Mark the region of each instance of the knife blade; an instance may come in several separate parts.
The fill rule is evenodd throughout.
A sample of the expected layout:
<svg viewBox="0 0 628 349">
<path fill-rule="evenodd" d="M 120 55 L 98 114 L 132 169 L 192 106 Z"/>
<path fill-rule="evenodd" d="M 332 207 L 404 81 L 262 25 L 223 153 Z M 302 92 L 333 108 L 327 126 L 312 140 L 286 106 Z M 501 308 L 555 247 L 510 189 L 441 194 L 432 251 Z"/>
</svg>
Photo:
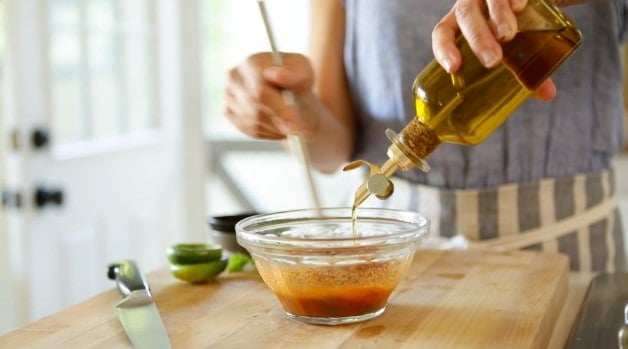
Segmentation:
<svg viewBox="0 0 628 349">
<path fill-rule="evenodd" d="M 115 306 L 116 311 L 125 331 L 131 342 L 134 348 L 140 349 L 147 348 L 171 348 L 170 342 L 163 322 L 151 295 L 150 289 L 144 277 L 134 261 L 130 260 L 123 260 L 109 265 L 108 272 L 108 278 L 116 281 L 117 288 L 124 298 Z"/>
</svg>

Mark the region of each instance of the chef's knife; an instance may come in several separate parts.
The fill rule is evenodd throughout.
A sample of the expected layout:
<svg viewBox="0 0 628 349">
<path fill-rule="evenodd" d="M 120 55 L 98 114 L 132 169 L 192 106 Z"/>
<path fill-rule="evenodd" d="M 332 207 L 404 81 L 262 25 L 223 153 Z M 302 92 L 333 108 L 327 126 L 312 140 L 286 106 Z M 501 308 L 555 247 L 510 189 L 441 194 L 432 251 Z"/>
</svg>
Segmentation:
<svg viewBox="0 0 628 349">
<path fill-rule="evenodd" d="M 134 261 L 130 260 L 125 260 L 109 265 L 108 274 L 109 279 L 116 281 L 117 287 L 124 298 L 115 306 L 120 320 L 134 348 L 140 349 L 147 348 L 155 349 L 166 348 L 171 348 L 166 330 L 151 295 L 147 282 Z"/>
</svg>

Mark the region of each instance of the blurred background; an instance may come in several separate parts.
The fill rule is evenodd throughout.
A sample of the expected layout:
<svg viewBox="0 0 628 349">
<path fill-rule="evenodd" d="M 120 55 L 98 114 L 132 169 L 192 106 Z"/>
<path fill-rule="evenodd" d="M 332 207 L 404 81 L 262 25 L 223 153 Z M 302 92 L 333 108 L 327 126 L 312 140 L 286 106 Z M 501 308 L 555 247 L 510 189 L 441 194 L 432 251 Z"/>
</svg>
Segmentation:
<svg viewBox="0 0 628 349">
<path fill-rule="evenodd" d="M 0 334 L 115 286 L 106 277 L 107 264 L 119 259 L 135 259 L 145 272 L 165 265 L 165 247 L 175 242 L 207 241 L 208 237 L 207 217 L 253 211 L 273 211 L 311 206 L 304 174 L 298 161 L 276 143 L 252 140 L 238 133 L 222 114 L 222 92 L 227 70 L 253 52 L 270 50 L 256 0 L 0 0 L 0 192 L 1 196 L 0 223 L 0 326 Z M 308 0 L 265 0 L 281 51 L 306 52 L 309 31 Z M 346 206 L 359 182 L 358 174 L 341 172 L 333 175 L 314 175 L 324 206 Z M 623 208 L 628 211 L 628 186 L 624 178 L 628 170 L 627 156 L 621 156 L 618 176 Z"/>
</svg>

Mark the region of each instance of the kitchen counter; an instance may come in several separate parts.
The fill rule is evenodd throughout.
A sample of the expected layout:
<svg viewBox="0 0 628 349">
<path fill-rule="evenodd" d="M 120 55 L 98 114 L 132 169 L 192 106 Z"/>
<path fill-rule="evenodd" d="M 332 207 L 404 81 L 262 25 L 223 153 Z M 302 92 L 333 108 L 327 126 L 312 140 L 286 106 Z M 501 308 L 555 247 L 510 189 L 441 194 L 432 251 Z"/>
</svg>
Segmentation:
<svg viewBox="0 0 628 349">
<path fill-rule="evenodd" d="M 391 296 L 387 310 L 379 317 L 362 323 L 331 327 L 304 324 L 285 316 L 278 301 L 255 272 L 223 274 L 213 283 L 194 285 L 178 281 L 164 268 L 148 274 L 148 281 L 174 348 L 196 348 L 205 347 L 238 348 L 247 346 L 281 348 L 305 348 L 400 347 L 443 348 L 452 347 L 475 348 L 563 348 L 593 275 L 567 273 L 567 258 L 562 255 L 523 251 L 500 253 L 472 251 L 444 251 L 420 250 L 416 255 L 408 275 Z M 0 348 L 132 348 L 113 308 L 121 298 L 112 281 L 112 289 L 71 307 L 1 336 Z"/>
<path fill-rule="evenodd" d="M 550 341 L 547 348 L 564 348 L 566 343 L 568 342 L 569 336 L 574 325 L 584 300 L 590 283 L 595 274 L 593 273 L 569 273 L 569 286 L 567 296 L 556 324 Z"/>
</svg>

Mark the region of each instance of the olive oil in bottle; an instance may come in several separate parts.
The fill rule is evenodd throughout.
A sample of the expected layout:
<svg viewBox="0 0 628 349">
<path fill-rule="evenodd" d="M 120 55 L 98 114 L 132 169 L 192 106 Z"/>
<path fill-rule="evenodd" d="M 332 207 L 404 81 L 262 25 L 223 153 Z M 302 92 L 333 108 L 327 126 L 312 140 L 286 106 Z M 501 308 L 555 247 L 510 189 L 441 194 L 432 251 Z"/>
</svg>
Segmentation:
<svg viewBox="0 0 628 349">
<path fill-rule="evenodd" d="M 461 52 L 464 58 L 462 68 L 452 77 L 435 62 L 418 76 L 414 85 L 415 104 L 418 121 L 436 133 L 441 141 L 469 145 L 474 145 L 482 142 L 518 108 L 580 42 L 577 33 L 570 26 L 555 30 L 529 31 L 518 33 L 510 42 L 503 44 L 503 62 L 494 69 L 485 69 L 471 51 L 466 41 L 459 39 Z"/>
<path fill-rule="evenodd" d="M 430 170 L 425 160 L 442 142 L 470 145 L 479 144 L 491 134 L 568 58 L 581 43 L 582 37 L 577 28 L 559 9 L 543 0 L 530 0 L 526 8 L 517 14 L 518 32 L 512 40 L 502 44 L 503 60 L 497 67 L 488 69 L 479 62 L 462 36 L 456 41 L 462 56 L 462 65 L 455 74 L 449 74 L 434 60 L 415 79 L 413 90 L 415 100 L 416 116 L 398 135 L 387 129 L 386 134 L 391 141 L 387 154 L 389 158 L 381 167 L 361 160 L 351 163 L 344 168 L 350 170 L 366 163 L 371 169 L 370 177 L 356 190 L 353 207 L 354 211 L 371 193 L 382 199 L 389 197 L 393 193 L 392 183 L 387 179 L 399 169 L 408 170 L 416 166 L 425 171 Z"/>
</svg>

